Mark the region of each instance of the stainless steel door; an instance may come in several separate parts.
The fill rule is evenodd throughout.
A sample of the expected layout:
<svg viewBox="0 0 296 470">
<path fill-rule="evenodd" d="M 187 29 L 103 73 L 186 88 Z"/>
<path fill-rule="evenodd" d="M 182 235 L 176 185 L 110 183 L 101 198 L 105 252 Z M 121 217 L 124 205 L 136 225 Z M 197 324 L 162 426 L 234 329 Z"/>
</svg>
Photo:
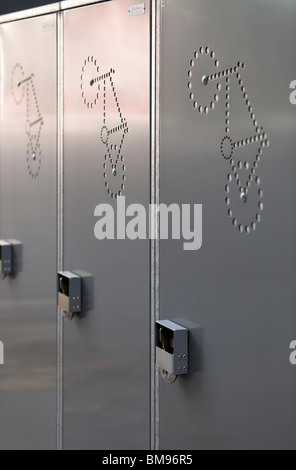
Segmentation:
<svg viewBox="0 0 296 470">
<path fill-rule="evenodd" d="M 65 448 L 72 449 L 148 448 L 149 440 L 149 240 L 97 240 L 94 235 L 94 227 L 99 218 L 93 217 L 96 206 L 102 203 L 109 204 L 115 209 L 118 195 L 126 196 L 126 204 L 137 203 L 147 205 L 149 201 L 150 164 L 149 159 L 149 97 L 150 69 L 149 5 L 146 1 L 146 10 L 137 15 L 129 15 L 130 0 L 117 0 L 65 13 L 65 147 L 64 268 L 83 276 L 84 313 L 65 323 Z"/>
<path fill-rule="evenodd" d="M 55 449 L 56 408 L 55 404 L 56 338 L 56 160 L 56 22 L 55 15 L 38 18 L 2 25 L 0 29 L 1 41 L 1 80 L 2 84 L 1 123 L 1 147 L 0 226 L 1 239 L 13 240 L 14 270 L 13 276 L 0 281 L 0 335 L 5 347 L 5 365 L 0 368 L 1 405 L 0 410 L 0 449 Z"/>
<path fill-rule="evenodd" d="M 161 141 L 161 202 L 203 204 L 203 247 L 197 252 L 184 252 L 180 242 L 161 242 L 161 318 L 190 320 L 191 374 L 170 386 L 161 381 L 160 404 L 160 446 L 166 449 L 196 448 L 201 449 L 294 449 L 296 444 L 295 371 L 289 361 L 289 344 L 296 336 L 294 242 L 296 233 L 294 176 L 296 169 L 294 150 L 296 145 L 295 122 L 295 108 L 289 102 L 289 83 L 296 78 L 296 65 L 294 56 L 296 8 L 295 0 L 287 0 L 282 4 L 269 0 L 168 0 L 162 11 Z M 200 359 L 195 364 L 194 355 Z"/>
</svg>

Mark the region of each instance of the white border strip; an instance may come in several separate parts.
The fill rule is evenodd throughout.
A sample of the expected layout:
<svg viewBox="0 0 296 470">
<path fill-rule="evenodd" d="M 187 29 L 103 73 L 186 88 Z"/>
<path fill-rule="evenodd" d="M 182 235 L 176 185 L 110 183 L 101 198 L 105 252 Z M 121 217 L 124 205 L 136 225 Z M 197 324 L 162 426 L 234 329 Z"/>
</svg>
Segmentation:
<svg viewBox="0 0 296 470">
<path fill-rule="evenodd" d="M 65 10 L 79 7 L 84 6 L 91 5 L 95 3 L 100 3 L 108 1 L 114 1 L 112 0 L 65 0 L 61 2 L 60 1 L 61 6 L 61 10 Z"/>
<path fill-rule="evenodd" d="M 114 1 L 112 0 L 68 0 L 59 2 L 48 5 L 26 10 L 21 11 L 0 16 L 0 24 L 2 24 L 17 21 L 45 15 L 75 8 L 89 5 L 96 4 L 108 1 Z"/>
<path fill-rule="evenodd" d="M 32 9 L 25 10 L 0 16 L 0 24 L 16 21 L 39 16 L 45 15 L 53 13 L 60 11 L 60 7 L 61 3 L 59 2 L 60 3 L 56 3 Z"/>
</svg>

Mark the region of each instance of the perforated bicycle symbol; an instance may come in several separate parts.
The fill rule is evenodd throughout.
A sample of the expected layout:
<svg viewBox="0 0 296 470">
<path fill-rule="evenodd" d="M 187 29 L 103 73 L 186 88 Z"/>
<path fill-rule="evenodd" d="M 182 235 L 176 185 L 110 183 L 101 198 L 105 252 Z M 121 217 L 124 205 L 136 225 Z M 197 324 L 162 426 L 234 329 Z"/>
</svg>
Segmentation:
<svg viewBox="0 0 296 470">
<path fill-rule="evenodd" d="M 245 87 L 242 77 L 242 72 L 245 68 L 245 63 L 239 62 L 233 67 L 220 71 L 220 64 L 214 51 L 211 51 L 209 47 L 201 47 L 194 54 L 190 62 L 190 67 L 188 73 L 189 83 L 188 81 L 189 97 L 194 109 L 201 115 L 205 116 L 215 109 L 219 102 L 219 96 L 222 89 L 222 83 L 225 83 L 225 135 L 222 140 L 220 149 L 222 157 L 230 166 L 225 187 L 225 200 L 228 216 L 232 222 L 233 227 L 238 228 L 240 233 L 249 234 L 256 229 L 261 220 L 261 214 L 264 208 L 262 200 L 263 196 L 260 179 L 257 175 L 257 169 L 265 148 L 270 146 L 267 135 L 263 128 L 259 125 Z M 231 106 L 232 81 L 238 86 L 244 107 L 248 112 L 254 133 L 242 139 L 236 139 L 232 133 Z M 249 151 L 248 156 L 241 160 L 238 155 L 243 153 L 243 149 L 251 149 L 255 150 Z"/>
<path fill-rule="evenodd" d="M 101 92 L 103 93 L 103 121 L 100 130 L 100 139 L 106 150 L 103 166 L 103 174 L 105 186 L 108 193 L 113 200 L 122 195 L 125 188 L 126 176 L 126 169 L 125 160 L 123 154 L 123 148 L 126 135 L 129 131 L 127 121 L 123 116 L 117 95 L 114 80 L 115 70 L 113 69 L 104 74 L 100 74 L 100 68 L 97 61 L 94 57 L 88 57 L 84 62 L 82 69 L 81 80 L 82 99 L 87 108 L 93 109 L 98 105 Z"/>
<path fill-rule="evenodd" d="M 26 77 L 22 65 L 18 62 L 12 71 L 11 82 L 11 91 L 13 100 L 17 106 L 21 105 L 26 96 L 26 114 L 25 131 L 28 138 L 28 142 L 26 155 L 27 167 L 29 173 L 32 178 L 35 179 L 39 176 L 42 162 L 40 140 L 42 128 L 44 124 L 44 120 L 39 107 L 35 86 L 35 81 L 34 73 Z"/>
</svg>

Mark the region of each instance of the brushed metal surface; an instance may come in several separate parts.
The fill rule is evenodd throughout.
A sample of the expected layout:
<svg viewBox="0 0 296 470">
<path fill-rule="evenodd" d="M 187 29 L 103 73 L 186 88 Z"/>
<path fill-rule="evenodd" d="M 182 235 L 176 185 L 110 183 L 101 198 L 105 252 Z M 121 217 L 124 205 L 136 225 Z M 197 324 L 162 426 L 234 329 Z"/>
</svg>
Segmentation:
<svg viewBox="0 0 296 470">
<path fill-rule="evenodd" d="M 5 347 L 5 365 L 0 368 L 0 390 L 1 394 L 0 419 L 0 449 L 54 449 L 56 429 L 55 379 L 56 367 L 56 138 L 56 19 L 54 14 L 40 18 L 2 25 L 0 29 L 1 43 L 1 79 L 2 83 L 1 136 L 0 232 L 3 237 L 21 242 L 15 261 L 19 271 L 16 276 L 0 281 L 0 335 Z M 19 88 L 12 74 L 17 63 L 18 71 L 24 70 L 23 79 L 32 78 Z M 40 114 L 43 122 L 38 145 L 38 133 Z M 31 124 L 30 139 L 26 133 L 28 116 Z M 36 151 L 36 160 L 32 160 L 32 149 Z M 29 102 L 27 102 L 27 89 L 29 89 Z M 36 95 L 35 103 L 33 87 Z"/>
<path fill-rule="evenodd" d="M 122 152 L 125 160 L 127 181 L 124 193 L 127 204 L 136 203 L 148 204 L 150 195 L 150 132 L 149 109 L 150 66 L 149 5 L 146 1 L 146 15 L 130 17 L 127 12 L 131 1 L 119 0 L 81 9 L 65 12 L 65 121 L 64 268 L 83 275 L 85 288 L 89 293 L 91 304 L 87 312 L 64 325 L 65 343 L 65 389 L 64 393 L 65 413 L 65 449 L 123 449 L 148 448 L 150 435 L 149 423 L 150 409 L 149 301 L 150 275 L 149 241 L 98 241 L 94 235 L 94 226 L 97 220 L 94 216 L 94 208 L 101 203 L 116 204 L 106 192 L 103 166 L 106 149 L 101 140 L 104 114 L 103 107 L 103 81 L 97 104 L 93 109 L 88 109 L 83 102 L 81 84 L 82 67 L 85 63 L 93 69 L 95 59 L 99 68 L 99 75 L 108 74 L 111 68 L 115 91 L 123 117 L 127 120 L 129 132 L 126 136 Z M 117 127 L 118 115 L 108 75 L 106 110 L 108 123 Z M 90 74 L 84 84 L 88 103 L 93 101 L 90 84 Z"/>
<path fill-rule="evenodd" d="M 64 0 L 59 2 L 28 9 L 24 9 L 20 11 L 15 12 L 6 14 L 0 16 L 0 24 L 9 23 L 26 19 L 33 18 L 63 11 L 83 6 L 88 5 L 94 4 L 106 1 L 114 1 L 112 0 Z"/>
<path fill-rule="evenodd" d="M 294 248 L 296 231 L 295 208 L 295 108 L 289 104 L 289 83 L 296 77 L 296 66 L 293 50 L 295 39 L 296 3 L 290 0 L 280 4 L 272 0 L 169 0 L 162 12 L 161 133 L 161 203 L 203 203 L 204 242 L 201 251 L 184 253 L 180 242 L 161 242 L 161 318 L 185 318 L 197 326 L 191 329 L 192 354 L 203 351 L 203 371 L 194 373 L 171 386 L 161 382 L 160 411 L 160 445 L 162 449 L 296 449 L 295 369 L 289 364 L 289 343 L 296 335 L 295 288 L 296 278 Z M 192 91 L 200 105 L 210 99 L 214 85 L 203 86 L 201 82 L 203 75 L 211 73 L 210 59 L 205 54 L 191 66 L 190 62 L 200 47 L 209 47 L 220 61 L 217 72 L 233 67 L 240 61 L 246 64 L 240 71 L 257 120 L 267 133 L 271 146 L 265 149 L 257 170 L 262 182 L 264 209 L 261 222 L 251 234 L 240 234 L 237 227 L 233 228 L 227 212 L 225 187 L 231 168 L 221 155 L 220 147 L 226 128 L 226 102 L 225 79 L 221 78 L 222 88 L 215 110 L 201 116 L 189 99 L 188 72 L 192 71 Z M 231 134 L 248 139 L 250 129 L 249 112 L 242 99 L 242 94 L 232 76 L 230 88 L 230 104 Z M 236 189 L 235 209 L 241 218 L 255 215 L 251 195 L 256 185 L 255 180 L 250 190 L 250 198 L 245 208 Z M 256 160 L 253 145 L 234 151 L 233 161 Z"/>
</svg>

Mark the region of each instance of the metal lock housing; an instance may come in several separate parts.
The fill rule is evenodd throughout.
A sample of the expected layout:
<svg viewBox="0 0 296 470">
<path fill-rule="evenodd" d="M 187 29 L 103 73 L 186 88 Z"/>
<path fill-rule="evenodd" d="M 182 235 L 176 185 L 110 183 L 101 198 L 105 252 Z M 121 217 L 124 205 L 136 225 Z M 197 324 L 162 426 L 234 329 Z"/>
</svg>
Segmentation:
<svg viewBox="0 0 296 470">
<path fill-rule="evenodd" d="M 0 240 L 0 273 L 3 275 L 7 275 L 12 273 L 12 245 L 6 241 L 2 240 Z"/>
<path fill-rule="evenodd" d="M 176 376 L 188 374 L 189 370 L 189 361 L 188 338 L 189 337 L 188 330 L 182 326 L 170 320 L 164 320 L 156 322 L 156 362 L 160 369 L 170 375 L 174 375 Z"/>
<path fill-rule="evenodd" d="M 74 273 L 67 271 L 63 271 L 58 273 L 58 307 L 62 309 L 66 314 L 74 314 L 81 313 L 82 309 L 81 294 L 81 290 L 82 282 L 81 277 Z"/>
</svg>

